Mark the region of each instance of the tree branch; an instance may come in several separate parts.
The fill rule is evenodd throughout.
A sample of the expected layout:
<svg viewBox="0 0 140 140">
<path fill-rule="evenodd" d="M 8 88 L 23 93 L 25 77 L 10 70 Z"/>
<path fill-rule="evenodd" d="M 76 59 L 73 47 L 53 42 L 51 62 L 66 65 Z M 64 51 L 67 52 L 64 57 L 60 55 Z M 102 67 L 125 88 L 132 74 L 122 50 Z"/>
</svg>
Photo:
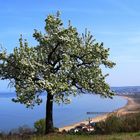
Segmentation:
<svg viewBox="0 0 140 140">
<path fill-rule="evenodd" d="M 60 44 L 60 42 L 58 42 L 54 48 L 52 50 L 48 56 L 48 63 L 52 65 L 51 60 L 53 54 L 59 46 Z"/>
</svg>

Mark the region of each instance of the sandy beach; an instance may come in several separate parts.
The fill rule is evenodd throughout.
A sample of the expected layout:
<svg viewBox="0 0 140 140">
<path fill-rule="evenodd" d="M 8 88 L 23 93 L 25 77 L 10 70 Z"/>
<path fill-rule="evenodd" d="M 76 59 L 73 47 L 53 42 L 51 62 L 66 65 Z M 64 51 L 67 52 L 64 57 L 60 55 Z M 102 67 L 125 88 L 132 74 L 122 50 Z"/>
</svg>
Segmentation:
<svg viewBox="0 0 140 140">
<path fill-rule="evenodd" d="M 119 116 L 124 115 L 130 113 L 136 113 L 140 111 L 140 96 L 136 95 L 133 95 L 129 96 L 119 96 L 127 100 L 127 104 L 123 107 L 116 110 L 111 113 L 110 113 L 102 115 L 92 118 L 91 117 L 91 122 L 98 122 L 106 119 L 108 115 L 112 114 L 113 113 L 115 113 Z M 60 128 L 59 127 L 59 131 L 65 130 L 67 131 L 81 124 L 81 123 L 88 124 L 88 121 L 86 120 L 79 122 L 71 125 Z"/>
</svg>

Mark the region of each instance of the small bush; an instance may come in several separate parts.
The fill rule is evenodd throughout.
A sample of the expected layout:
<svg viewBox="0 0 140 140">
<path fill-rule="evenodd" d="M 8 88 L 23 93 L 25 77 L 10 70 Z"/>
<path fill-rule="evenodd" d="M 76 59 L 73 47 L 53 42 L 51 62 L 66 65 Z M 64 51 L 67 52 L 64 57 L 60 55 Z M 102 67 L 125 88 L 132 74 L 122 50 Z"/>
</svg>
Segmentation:
<svg viewBox="0 0 140 140">
<path fill-rule="evenodd" d="M 36 133 L 40 134 L 44 134 L 45 130 L 45 119 L 41 119 L 39 120 L 34 123 L 34 126 Z M 60 130 L 58 128 L 54 127 L 53 130 L 53 132 L 58 132 Z"/>
<path fill-rule="evenodd" d="M 44 134 L 45 130 L 45 119 L 41 119 L 39 120 L 34 123 L 34 127 L 37 133 L 42 134 Z"/>
<path fill-rule="evenodd" d="M 22 125 L 24 126 L 21 126 L 15 129 L 12 129 L 9 133 L 9 135 L 29 135 L 34 133 L 34 129 L 31 128 L 26 125 Z"/>
</svg>

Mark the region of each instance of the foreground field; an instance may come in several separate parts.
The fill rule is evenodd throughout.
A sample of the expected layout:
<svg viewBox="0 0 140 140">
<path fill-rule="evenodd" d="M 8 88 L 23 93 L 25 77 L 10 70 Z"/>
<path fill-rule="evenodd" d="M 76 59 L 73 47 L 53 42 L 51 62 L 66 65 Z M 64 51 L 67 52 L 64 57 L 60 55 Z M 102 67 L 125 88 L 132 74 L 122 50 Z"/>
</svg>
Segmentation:
<svg viewBox="0 0 140 140">
<path fill-rule="evenodd" d="M 35 137 L 30 140 L 140 140 L 140 133 L 131 133 L 129 134 L 123 134 L 107 135 L 100 135 L 90 136 L 78 135 L 80 136 L 74 135 L 65 135 L 64 137 L 64 135 L 48 136 L 44 137 L 46 136 L 42 137 Z"/>
<path fill-rule="evenodd" d="M 18 137 L 20 136 L 0 137 L 0 140 L 140 140 L 140 132 L 136 133 L 121 133 L 109 135 L 70 135 L 54 134 L 46 136 L 22 136 Z"/>
<path fill-rule="evenodd" d="M 123 134 L 107 135 L 99 135 L 91 136 L 93 135 L 89 136 L 79 135 L 80 136 L 74 135 L 65 135 L 64 137 L 64 135 L 48 136 L 44 137 L 46 136 L 42 137 L 35 137 L 31 139 L 34 140 L 140 140 L 140 133 L 132 133 L 128 134 Z"/>
</svg>

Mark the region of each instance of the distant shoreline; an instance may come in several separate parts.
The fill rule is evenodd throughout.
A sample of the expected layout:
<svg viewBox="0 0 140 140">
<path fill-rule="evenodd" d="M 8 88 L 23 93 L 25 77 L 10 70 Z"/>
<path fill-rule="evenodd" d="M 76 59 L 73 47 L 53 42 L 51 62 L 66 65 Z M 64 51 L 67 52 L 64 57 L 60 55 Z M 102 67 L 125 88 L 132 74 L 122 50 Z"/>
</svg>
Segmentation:
<svg viewBox="0 0 140 140">
<path fill-rule="evenodd" d="M 140 111 L 140 96 L 136 97 L 135 95 L 131 96 L 127 96 L 123 95 L 124 96 L 118 96 L 121 97 L 127 100 L 127 102 L 125 106 L 115 110 L 116 111 L 113 111 L 110 113 L 105 114 L 95 117 L 91 119 L 91 122 L 98 122 L 106 119 L 108 116 L 109 115 L 113 113 L 115 113 L 119 116 L 120 116 L 131 113 L 136 113 Z M 75 123 L 71 125 L 65 126 L 61 128 L 59 128 L 59 131 L 65 130 L 67 131 L 73 128 L 74 128 L 82 123 L 87 124 L 88 124 L 88 121 L 85 120 L 77 123 Z"/>
<path fill-rule="evenodd" d="M 131 113 L 136 113 L 140 112 L 140 96 L 134 95 L 129 95 L 131 96 L 127 95 L 129 96 L 119 96 L 124 98 L 127 99 L 127 104 L 123 107 L 119 109 L 116 110 L 117 115 L 121 115 L 119 116 Z"/>
</svg>

